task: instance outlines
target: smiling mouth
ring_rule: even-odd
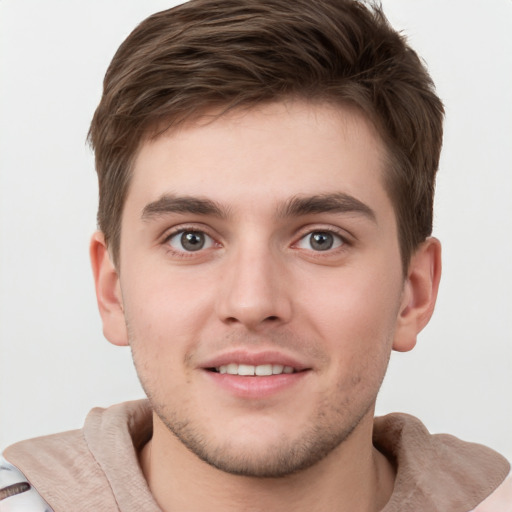
[[[242,376],[267,376],[298,373],[299,371],[290,366],[287,366],[276,364],[250,365],[244,364],[230,363],[230,364],[219,366],[220,367],[209,368],[210,371],[221,374],[237,375]]]

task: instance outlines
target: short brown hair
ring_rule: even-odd
[[[434,188],[442,141],[443,105],[435,93],[432,81],[421,61],[402,36],[389,25],[379,5],[351,0],[193,0],[183,5],[154,14],[138,25],[118,49],[106,73],[102,99],[94,115],[88,137],[95,153],[99,185],[98,221],[117,264],[119,255],[121,216],[130,181],[132,163],[142,141],[157,136],[156,127],[171,127],[200,115],[214,106],[225,110],[295,97],[310,100],[356,105],[374,123],[388,150],[389,164],[386,173],[386,187],[396,213],[403,268],[407,269],[411,254],[432,231],[433,202]]]

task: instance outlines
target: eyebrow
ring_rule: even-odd
[[[277,216],[282,218],[304,216],[310,214],[316,214],[329,212],[336,213],[354,213],[362,215],[376,223],[376,214],[369,206],[351,195],[344,193],[333,193],[308,196],[297,196],[290,199],[277,209]],[[215,201],[205,198],[190,196],[178,196],[171,194],[164,194],[158,199],[148,204],[143,208],[141,216],[142,220],[149,220],[153,218],[172,213],[184,213],[202,215],[211,215],[221,218],[227,218],[229,212]]]
[[[331,194],[323,194],[303,197],[301,196],[294,197],[287,201],[278,211],[279,217],[289,217],[330,212],[335,213],[353,213],[361,215],[376,223],[376,215],[373,209],[358,199],[346,193],[333,193]]]
[[[206,198],[186,196],[178,196],[170,194],[165,194],[157,200],[147,204],[143,209],[141,216],[142,220],[147,220],[167,214],[172,213],[184,213],[202,215],[211,215],[223,218],[227,217],[227,212],[216,202]]]

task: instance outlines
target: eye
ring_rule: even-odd
[[[344,244],[344,240],[338,235],[329,231],[314,231],[301,238],[297,245],[298,248],[316,251],[326,251],[340,247]]]
[[[202,231],[184,230],[176,233],[169,237],[167,243],[174,249],[181,252],[195,252],[212,247],[214,243],[213,239]]]

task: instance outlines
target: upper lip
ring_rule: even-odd
[[[245,350],[233,350],[228,352],[220,354],[206,361],[199,366],[203,368],[218,368],[232,363],[257,366],[270,364],[288,366],[297,371],[306,370],[312,368],[297,358],[278,351],[265,351],[253,352]]]

